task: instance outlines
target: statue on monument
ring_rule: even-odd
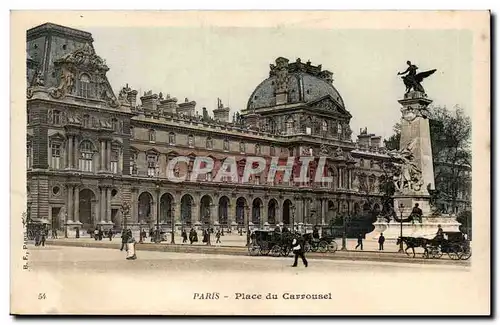
[[[414,156],[412,150],[415,141],[411,141],[406,147],[401,150],[397,151],[395,150],[388,153],[393,158],[399,161],[399,163],[396,163],[396,171],[393,177],[394,184],[396,189],[400,192],[405,190],[416,191],[420,191],[423,184],[422,181],[422,173],[417,166],[414,161]]]
[[[409,93],[412,89],[419,92],[426,93],[421,83],[423,80],[433,74],[437,70],[435,69],[417,73],[418,66],[414,65],[409,61],[407,61],[408,68],[403,72],[398,72],[398,75],[406,75],[401,77],[406,87],[406,93]]]

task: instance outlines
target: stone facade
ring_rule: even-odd
[[[390,158],[380,144],[380,138],[363,130],[354,143],[349,125],[351,117],[333,83],[332,73],[310,63],[293,62],[278,57],[268,76],[252,93],[247,107],[230,120],[229,111],[220,100],[212,118],[204,108],[202,116],[195,112],[196,102],[186,98],[179,102],[177,98],[150,91],[139,94],[127,85],[115,95],[106,77],[107,65],[94,51],[90,33],[52,24],[44,24],[27,31],[28,67],[28,111],[27,144],[28,204],[32,217],[48,219],[54,228],[74,225],[88,229],[97,225],[121,227],[125,218],[121,214],[122,202],[130,202],[131,209],[126,221],[129,226],[152,225],[158,220],[166,227],[174,220],[176,225],[187,226],[206,224],[245,225],[249,222],[260,227],[282,223],[326,224],[340,214],[359,214],[382,210],[382,195],[379,188],[384,176],[383,164]],[[275,155],[284,160],[291,156],[328,156],[325,173],[333,177],[334,182],[321,184],[312,183],[284,182],[280,174],[269,183],[264,175],[255,175],[249,183],[213,182],[214,175],[201,176],[196,182],[173,183],[167,179],[166,166],[175,156],[209,156],[214,158],[216,171],[227,156],[235,156],[241,168],[249,155],[261,156],[269,162]],[[191,173],[192,163],[179,167],[178,173]]]

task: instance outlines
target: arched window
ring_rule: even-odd
[[[130,175],[137,175],[137,153],[135,150],[130,152]]]
[[[153,129],[149,130],[149,140],[150,142],[154,142],[156,141],[156,137],[155,130],[151,130]]]
[[[27,142],[27,152],[26,163],[27,169],[31,169],[32,167],[32,144],[29,140],[29,142]]]
[[[229,141],[228,139],[224,139],[223,146],[223,150],[225,151],[229,151]]]
[[[50,148],[51,148],[50,164],[50,168],[55,169],[60,169],[61,167],[61,148],[62,146],[60,142],[51,142]]]
[[[323,132],[327,132],[328,130],[328,124],[326,120],[323,120],[322,123],[322,130]]]
[[[175,133],[171,132],[169,134],[169,144],[171,145],[175,145],[176,142],[175,137]]]
[[[53,110],[52,115],[52,121],[54,125],[60,125],[61,123],[61,112],[58,110]]]
[[[213,147],[213,142],[212,138],[208,137],[206,140],[206,148],[208,149],[212,149]]]
[[[255,147],[255,154],[260,155],[261,153],[261,148],[259,144],[256,144]]]
[[[82,122],[82,126],[85,128],[89,128],[90,126],[90,116],[86,114],[84,116],[83,114]]]
[[[194,147],[194,137],[193,135],[189,135],[188,138],[188,146],[190,147]]]
[[[80,78],[79,83],[78,96],[86,98],[89,98],[90,96],[90,77],[86,74],[82,74]]]
[[[93,161],[94,149],[92,144],[90,141],[86,140],[87,141],[82,141],[79,148],[80,155],[79,164],[79,169],[82,171],[91,172],[93,169]]]

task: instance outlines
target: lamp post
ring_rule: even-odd
[[[211,246],[211,238],[210,240],[211,230],[210,225],[211,225],[210,221],[211,215],[211,209],[213,205],[211,203],[207,208],[206,212],[206,216],[208,221],[207,230],[207,246]]]
[[[247,231],[246,229],[247,237],[247,242],[246,246],[249,247],[250,245],[250,230],[249,221],[250,223],[249,216],[249,207],[247,203],[245,202],[244,208],[246,216],[247,216],[247,221],[246,225]]]
[[[343,229],[342,242],[342,246],[341,250],[342,250],[346,251],[347,249],[346,245],[347,239],[347,227],[348,221],[347,223],[349,217],[348,215],[344,215],[343,217],[342,215],[343,225]]]
[[[295,233],[295,215],[296,207],[295,202],[294,202],[291,207],[292,217],[292,233]]]
[[[171,222],[171,244],[175,244],[175,215],[175,207],[172,206],[172,202],[170,202],[170,206]]]
[[[128,202],[123,202],[121,206],[122,215],[123,221],[123,227],[125,231],[127,228],[127,217],[128,215],[130,210],[130,206]]]
[[[400,213],[400,236],[402,239],[403,235],[403,217],[404,205],[401,203],[398,208]],[[404,241],[400,240],[400,246],[398,252],[399,253],[403,253],[404,251],[403,246],[403,242]]]
[[[155,235],[156,233],[155,240],[156,238],[156,243],[160,243],[161,241],[160,235],[161,237],[160,228],[160,184],[158,183],[156,184],[157,202],[156,221],[156,230]]]

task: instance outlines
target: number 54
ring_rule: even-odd
[[[44,293],[39,293],[38,296],[38,300],[41,300],[46,299],[46,294]]]

